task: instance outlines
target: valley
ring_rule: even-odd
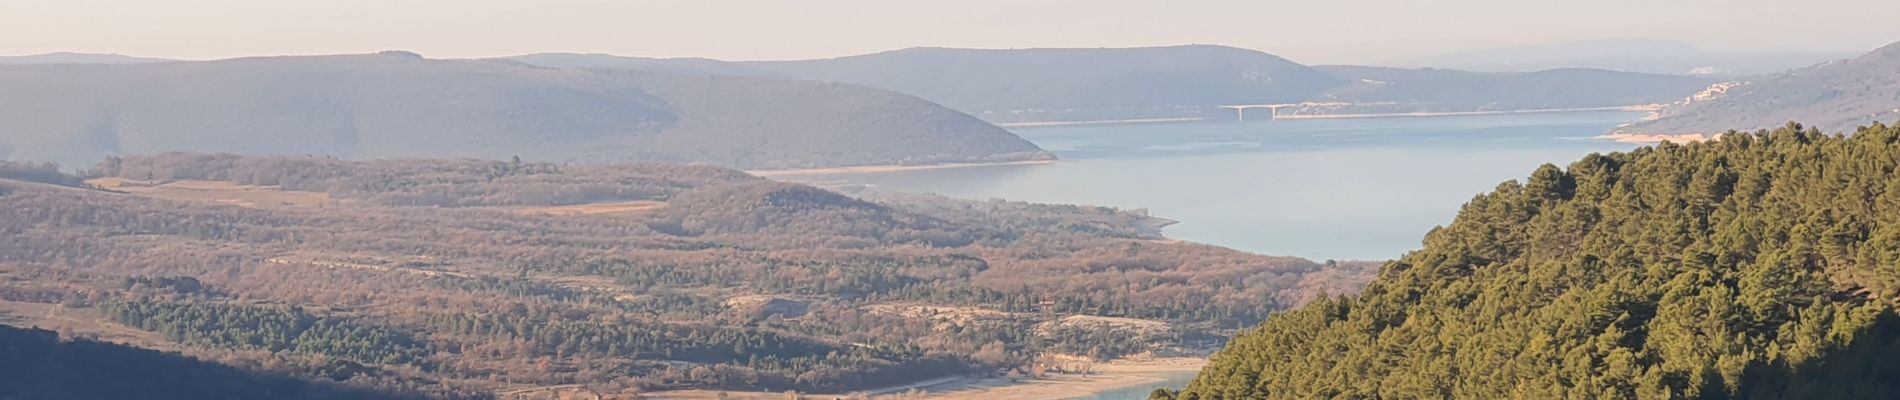
[[[314,158],[175,154],[113,158],[95,168],[90,183],[66,181],[69,186],[4,181],[7,243],[0,250],[0,293],[10,325],[61,327],[62,334],[130,340],[205,358],[287,366],[273,370],[309,379],[366,382],[399,396],[483,396],[538,387],[606,393],[673,393],[681,390],[849,393],[956,377],[959,387],[990,387],[1000,379],[1063,387],[1067,381],[1140,383],[1138,376],[1064,376],[1121,358],[1204,354],[1240,328],[1323,293],[1348,293],[1369,277],[1375,264],[1261,256],[1210,246],[1156,240],[1144,214],[1109,208],[919,197],[865,201],[801,185],[779,183],[720,168],[653,165],[565,167],[549,164],[462,160],[356,162]]]
[[[1900,399],[1900,220],[1900,24],[1890,23],[1900,3],[1859,0],[1768,2],[1213,1],[458,1],[346,2],[307,0],[184,2],[93,0],[0,5],[0,159],[0,400],[663,400]]]

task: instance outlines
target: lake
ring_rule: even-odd
[[[1177,390],[1185,388],[1194,378],[1194,372],[1181,372],[1167,375],[1163,381],[1150,384],[1133,386],[1083,397],[1076,398],[1071,400],[1147,400],[1155,388],[1167,388]]]
[[[1593,139],[1614,126],[1640,119],[1642,113],[1606,111],[1467,116],[1196,122],[1017,128],[1011,130],[1062,158],[1059,163],[784,178],[795,181],[863,184],[886,190],[938,193],[954,197],[1145,208],[1154,216],[1181,221],[1164,230],[1169,237],[1273,255],[1288,255],[1319,259],[1392,259],[1419,247],[1424,233],[1451,220],[1463,203],[1505,181],[1526,177],[1541,163],[1565,165],[1590,153],[1630,150],[1636,145]]]

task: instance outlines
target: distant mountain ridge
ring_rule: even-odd
[[[1428,67],[1490,72],[1528,72],[1568,68],[1586,68],[1661,74],[1725,77],[1776,73],[1852,56],[1848,53],[1780,51],[1746,53],[1709,51],[1681,41],[1643,38],[1624,38],[1575,41],[1526,46],[1461,51],[1386,63],[1382,65],[1411,68]]]
[[[346,158],[511,157],[568,162],[650,161],[704,163],[743,168],[786,168],[1046,159],[1051,156],[1011,133],[967,115],[910,96],[852,85],[763,78],[544,68],[511,61],[426,59],[412,53],[388,52],[372,55],[272,57],[127,65],[0,65],[0,121],[0,158],[56,161],[85,166],[107,155],[175,151],[332,155]]]
[[[1484,72],[1438,69],[1409,69],[1351,66],[1308,66],[1260,51],[1217,45],[1185,45],[1157,47],[1099,48],[968,49],[925,47],[825,59],[777,61],[726,61],[702,58],[646,58],[594,53],[538,53],[504,58],[541,67],[593,70],[636,70],[667,74],[832,82],[883,89],[915,96],[998,124],[1161,119],[1232,119],[1235,114],[1219,106],[1310,103],[1277,111],[1289,115],[1393,114],[1480,112],[1619,107],[1670,102],[1690,95],[1714,82],[1705,77],[1613,71],[1588,68],[1557,68],[1528,72]],[[1676,48],[1688,45],[1666,41],[1649,47]]]
[[[15,56],[0,56],[0,65],[21,64],[136,64],[175,61],[166,59],[139,57],[114,54],[106,54],[63,52]]]
[[[998,123],[1176,118],[1234,118],[1222,105],[1356,102],[1348,107],[1310,106],[1282,111],[1297,114],[1458,112],[1584,107],[1611,107],[1666,102],[1696,92],[1711,82],[1704,78],[1623,72],[1568,69],[1529,73],[1484,73],[1448,70],[1336,66],[1311,67],[1260,51],[1213,45],[1131,48],[972,49],[914,48],[863,55],[813,60],[746,62],[724,62],[702,59],[660,59],[591,54],[533,54],[510,59],[550,67],[647,69],[720,75],[769,76],[860,84],[914,95]]]
[[[1146,117],[1164,117],[1177,108],[1215,105],[1299,102],[1339,83],[1331,76],[1295,62],[1263,52],[1223,46],[1193,45],[1185,46],[1111,49],[1033,49],[1011,50],[916,48],[865,55],[817,60],[745,63],[751,67],[805,79],[853,83],[911,94],[995,121],[1011,121],[1011,114],[1072,119]]]
[[[507,59],[545,67],[591,69],[610,68],[686,74],[703,74],[784,78],[784,76],[738,63],[706,58],[663,58],[629,57],[598,53],[581,54],[577,53],[536,53],[505,58]]]
[[[1315,68],[1352,83],[1333,88],[1308,100],[1315,103],[1344,102],[1360,105],[1349,110],[1318,106],[1293,110],[1294,113],[1458,112],[1581,109],[1668,103],[1708,86],[1712,81],[1704,78],[1575,68],[1522,73],[1491,73],[1436,69],[1409,69],[1355,66],[1319,66]]]
[[[1223,46],[1191,45],[1163,47],[1087,49],[1076,48],[1010,49],[912,48],[837,58],[785,61],[712,62],[702,59],[662,59],[591,54],[531,54],[509,59],[551,67],[648,69],[747,76],[769,76],[864,85],[913,95],[995,122],[1010,122],[1177,117],[1205,115],[1216,105],[1296,102],[1339,83],[1328,75],[1280,57],[1257,51]]]
[[[1617,129],[1616,133],[1633,134],[1711,134],[1733,129],[1747,130],[1770,129],[1795,121],[1830,132],[1851,132],[1855,127],[1878,122],[1891,123],[1900,117],[1900,43],[1893,43],[1855,58],[1823,64],[1779,74],[1751,77],[1717,86],[1658,111],[1651,119]]]
[[[922,99],[901,108],[947,107],[993,124],[1180,119],[1230,120],[1236,117],[1227,105],[1295,104],[1277,109],[1277,115],[1318,116],[1452,113],[1615,108],[1668,103],[1687,98],[1718,81],[1707,77],[1574,68],[1521,72],[1483,72],[1427,68],[1412,69],[1357,66],[1308,66],[1259,51],[1216,45],[1186,45],[1169,47],[998,49],[914,48],[828,59],[780,61],[725,61],[702,58],[642,58],[603,54],[539,53],[498,59],[445,61],[503,63],[568,70],[569,75],[642,76],[628,85],[679,90],[658,103],[682,102],[727,118],[676,119],[673,110],[653,111],[651,120],[612,122],[623,125],[654,124],[641,129],[712,129],[727,133],[729,123],[751,131],[740,136],[760,138],[777,134],[751,120],[753,111],[812,124],[799,129],[840,131],[832,125],[855,124],[866,130],[960,131],[978,129],[968,121],[939,121],[962,127],[952,129],[929,124],[895,127],[891,112],[870,110],[881,105],[864,97],[823,95],[819,88],[866,87],[892,91]],[[833,160],[812,154],[835,151],[808,139],[776,142],[715,140],[643,139],[634,144],[568,143],[566,139],[501,146],[531,150],[553,145],[574,145],[564,150],[542,152],[552,160],[636,160],[713,163],[726,166],[767,169],[882,164],[1001,161],[1039,158],[1017,138],[1005,138],[999,145],[970,154],[836,153]],[[513,116],[542,120],[517,129],[589,130],[597,128],[563,124],[619,114],[587,113],[569,118],[517,113]],[[59,143],[35,140],[0,141],[0,156],[22,150],[62,149]],[[837,119],[786,107],[831,107],[824,115],[866,115],[869,119]],[[90,143],[92,154],[112,151],[109,140],[93,137],[75,142]],[[1663,41],[1621,45],[1682,50],[1687,44]],[[62,127],[98,135],[118,128],[95,123],[85,128]],[[938,149],[899,140],[873,146]],[[461,151],[417,156],[495,156],[488,153]],[[769,93],[756,92],[743,85],[770,85]],[[571,107],[543,107],[549,113],[571,112]],[[293,141],[328,140],[318,136],[296,136]],[[771,146],[802,147],[789,153]],[[979,135],[997,138],[1000,129]],[[328,129],[344,129],[338,119]],[[702,87],[679,86],[693,81]]]

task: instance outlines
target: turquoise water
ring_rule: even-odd
[[[1636,146],[1591,139],[1617,125],[1638,119],[1642,114],[1625,112],[1578,112],[1508,115],[1232,122],[1201,122],[1022,128],[1012,130],[1063,159],[1051,165],[1003,166],[798,178],[803,181],[860,183],[892,190],[935,193],[975,199],[999,198],[1049,203],[1086,204],[1149,209],[1152,215],[1181,221],[1164,231],[1170,237],[1225,246],[1256,253],[1326,259],[1390,259],[1417,248],[1425,231],[1449,222],[1464,202],[1504,181],[1525,177],[1541,163],[1564,165],[1589,153],[1627,150]]]
[[[1079,398],[1072,400],[1145,400],[1154,389],[1163,387],[1178,390],[1184,388],[1193,378],[1194,374],[1185,372],[1172,375],[1167,380],[1153,384],[1136,386]]]

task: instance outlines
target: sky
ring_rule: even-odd
[[[1681,40],[1709,49],[1740,51],[1768,50],[1863,51],[1900,40],[1900,0],[1303,0],[1200,0],[1178,1],[1077,0],[922,0],[550,0],[528,1],[435,0],[0,0],[0,56],[72,51],[187,59],[208,59],[263,55],[364,53],[401,48],[437,58],[489,57],[538,52],[591,52],[654,57],[704,57],[735,60],[824,58],[920,46],[991,48],[1068,47],[1123,47],[1186,44],[1220,44],[1261,50],[1306,63],[1378,63],[1453,51],[1608,38],[1659,38]]]

